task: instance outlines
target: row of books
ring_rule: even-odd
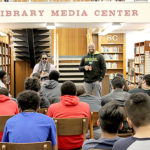
[[[135,49],[135,54],[144,54],[144,46],[137,46]]]
[[[129,81],[133,83],[134,83],[134,76],[128,76],[128,81]]]
[[[10,60],[9,57],[3,57],[3,61],[1,56],[0,55],[0,65],[4,64],[5,62],[5,58],[6,60],[6,65],[10,64]]]
[[[135,63],[144,63],[144,55],[140,55],[142,56],[135,56]]]
[[[1,48],[3,47],[0,47],[0,54],[1,54],[5,55],[5,51],[6,51],[6,55],[10,54],[9,53],[8,51],[10,50],[7,48],[5,50],[5,47]]]
[[[117,63],[112,63],[108,62],[107,64],[106,62],[106,68],[109,69],[117,69]]]
[[[119,55],[117,54],[105,54],[103,55],[105,59],[106,60],[119,60]]]
[[[145,74],[150,74],[150,51],[146,51],[145,54]]]
[[[119,52],[119,47],[117,46],[112,47],[108,46],[110,47],[106,46],[102,46],[101,48],[101,52]]]

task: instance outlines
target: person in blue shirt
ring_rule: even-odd
[[[53,150],[57,149],[56,148],[56,127],[53,119],[43,114],[38,113],[36,112],[39,107],[40,103],[40,98],[36,92],[35,91],[27,90],[19,94],[18,99],[17,97],[19,107],[21,111],[19,114],[14,116],[7,121],[5,127],[3,135],[2,142],[19,143],[33,143],[38,142],[51,141],[53,148]]]
[[[110,102],[104,105],[104,106],[100,108],[99,113],[99,120],[97,122],[98,126],[100,126],[102,132],[101,134],[101,138],[100,138],[97,140],[93,139],[87,140],[83,143],[82,150],[99,149],[112,149],[112,148],[114,144],[119,138],[117,135],[117,131],[123,126],[124,114],[123,109],[121,109],[119,105],[117,103],[113,102]]]

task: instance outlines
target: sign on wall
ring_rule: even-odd
[[[17,22],[67,22],[69,23],[74,22],[78,23],[85,22],[96,22],[94,23],[103,22],[132,22],[139,23],[137,22],[143,23],[150,22],[150,3],[100,3],[96,2],[98,3],[66,3],[68,4],[62,3],[9,3],[0,3],[0,23]]]

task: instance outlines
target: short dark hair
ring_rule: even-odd
[[[33,73],[32,76],[32,78],[35,78],[40,79],[40,73]]]
[[[8,96],[9,94],[9,93],[8,89],[7,89],[3,87],[1,87],[0,90],[0,95],[3,95]]]
[[[1,70],[0,73],[0,79],[4,79],[3,78],[6,74],[7,73],[3,70]]]
[[[40,105],[40,98],[38,94],[37,93],[37,92],[29,90],[27,90],[22,92],[18,95],[17,99],[19,108],[23,111],[28,109],[32,109],[36,111],[39,107]]]
[[[136,127],[144,126],[150,124],[150,97],[145,93],[134,93],[130,96],[129,100],[126,101],[125,105],[127,112],[128,116]]]
[[[123,110],[117,103],[113,102],[110,102],[106,104],[102,107],[101,108],[99,111],[99,118],[101,129],[106,132],[111,133],[117,133],[117,130],[118,132],[120,126],[124,119],[124,114]]]
[[[55,70],[52,70],[49,75],[49,80],[53,80],[58,81],[58,80],[60,76],[59,72]]]
[[[111,82],[112,85],[114,89],[118,88],[122,88],[124,84],[124,79],[118,76],[117,76],[113,78]]]
[[[121,73],[117,73],[116,76],[123,78],[124,78],[124,75]]]
[[[32,90],[38,92],[40,91],[41,86],[40,85],[40,81],[39,83],[38,79],[34,78],[27,78],[25,81],[24,88],[25,86],[25,90]]]
[[[144,81],[145,79],[146,85],[150,86],[150,74],[148,74],[144,76],[143,79]]]
[[[76,85],[77,91],[77,96],[79,96],[85,93],[86,93],[85,89],[83,85],[78,85],[77,87]]]
[[[61,87],[61,93],[62,97],[64,95],[70,95],[75,96],[76,94],[76,88],[75,84],[71,81],[67,81],[63,83]]]

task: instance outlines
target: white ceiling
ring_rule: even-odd
[[[11,23],[7,24],[7,23],[4,24],[0,23],[0,30],[7,31],[8,31],[12,29],[18,29],[35,28],[46,28],[46,23]],[[101,26],[105,23],[55,23],[56,28],[90,28],[90,27],[95,29],[95,32],[99,32],[97,31],[103,27]],[[120,29],[113,31],[116,33],[125,33],[137,31],[140,31],[147,28],[150,28],[150,22],[149,24],[147,23],[143,24],[145,23],[125,23]]]

